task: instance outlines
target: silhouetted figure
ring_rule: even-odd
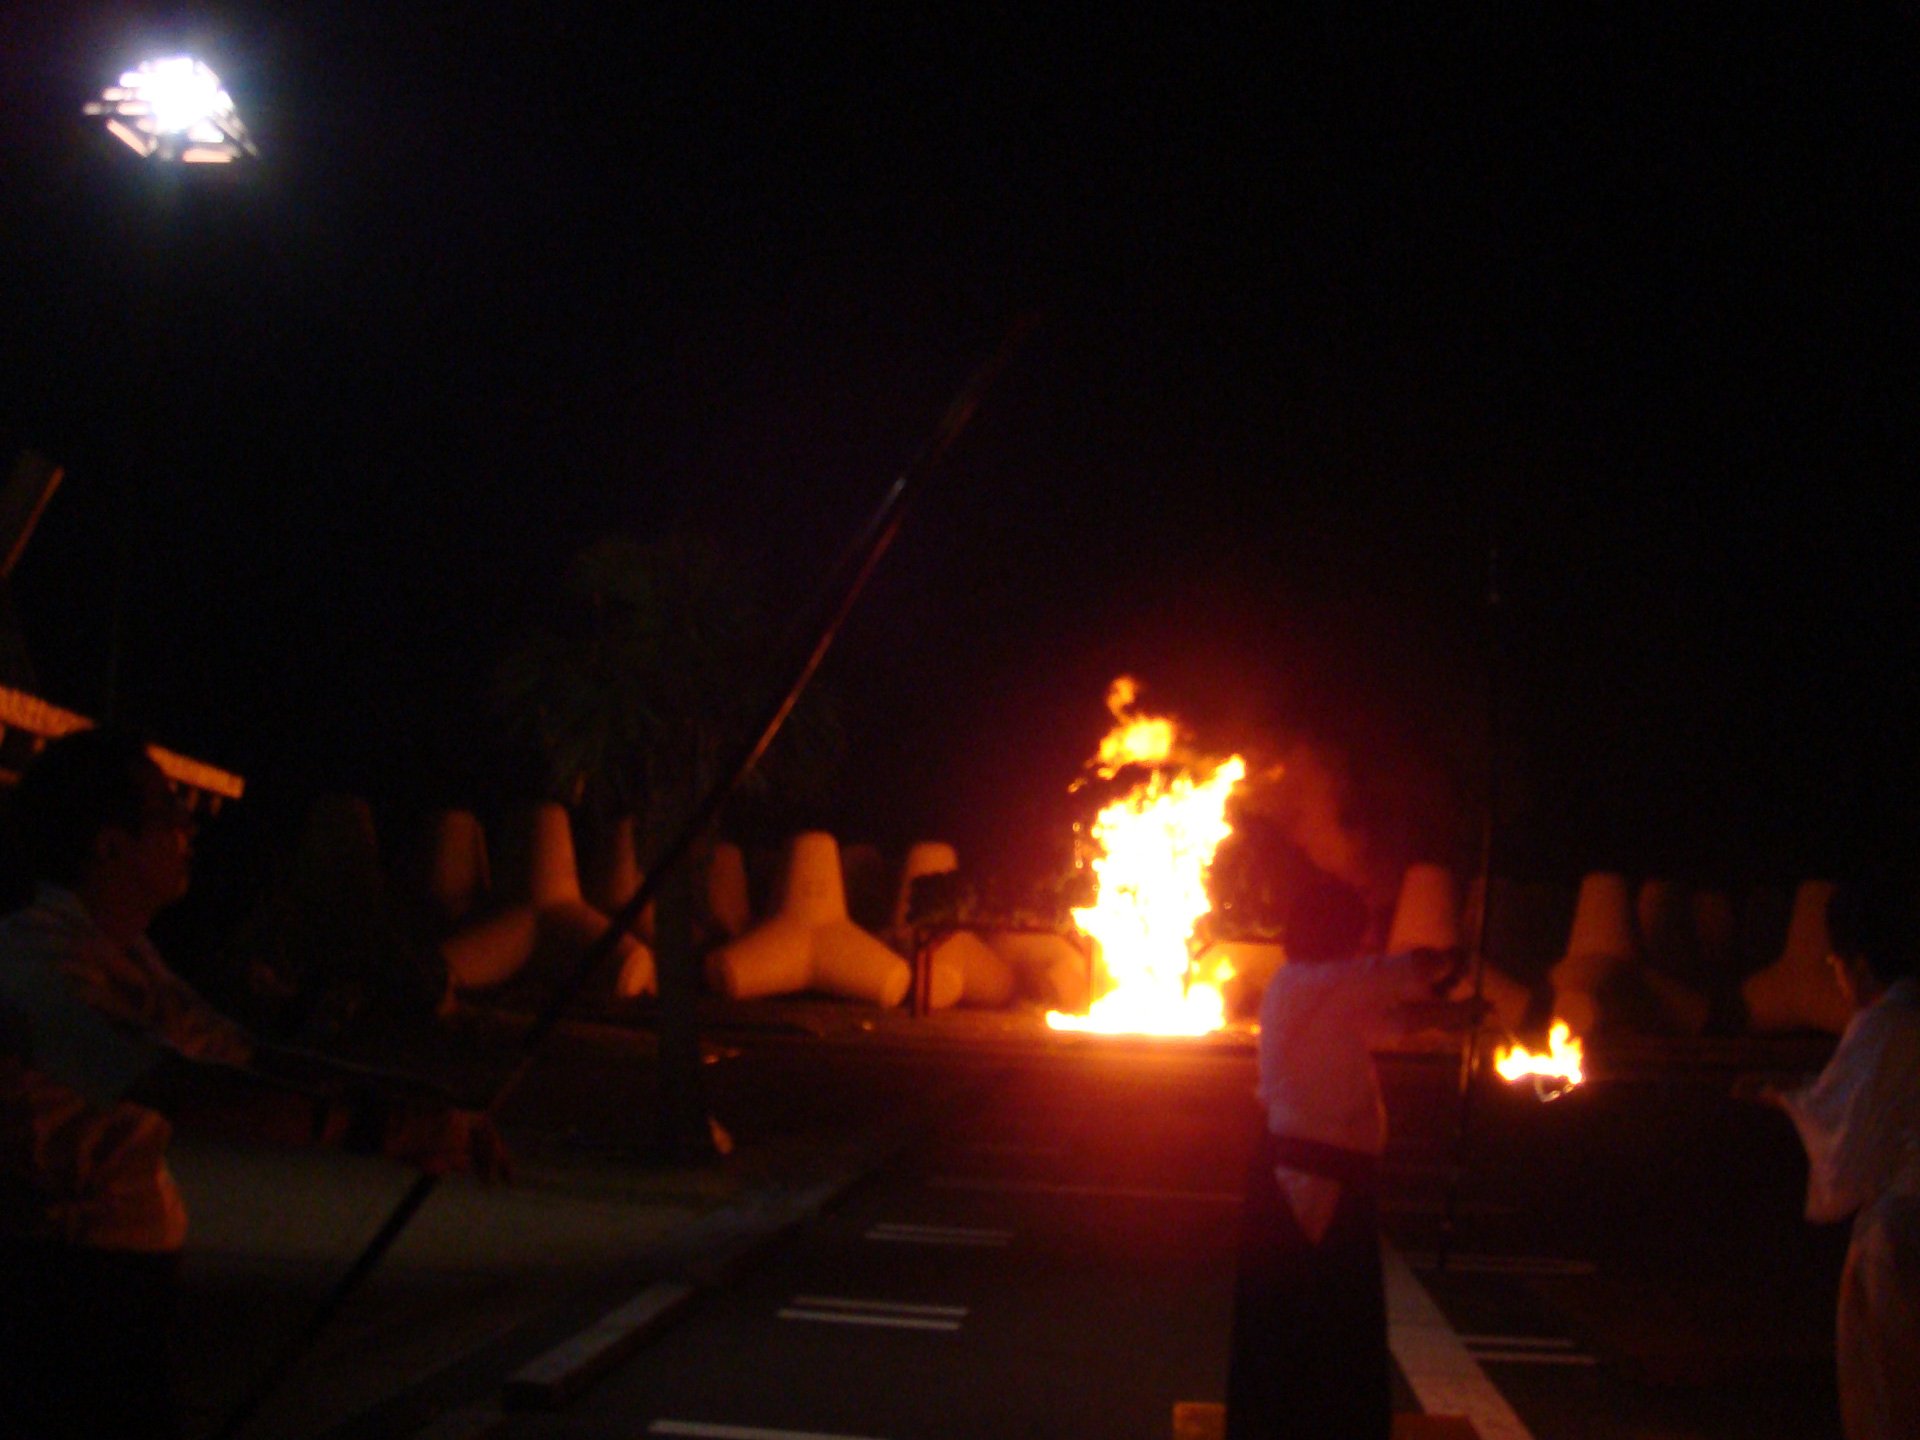
[[[1398,1034],[1474,1021],[1475,1003],[1438,1000],[1461,972],[1460,953],[1423,950],[1404,955],[1355,957],[1368,915],[1357,894],[1331,881],[1299,895],[1287,923],[1287,958],[1262,997],[1259,1050],[1262,1123],[1249,1169],[1235,1292],[1234,1327],[1227,1396],[1229,1440],[1270,1440],[1274,1437],[1387,1440],[1391,1426],[1391,1393],[1377,1203],[1377,1170],[1386,1142],[1386,1113],[1369,1046]]]
[[[1834,970],[1854,1012],[1828,1065],[1812,1083],[1792,1090],[1761,1092],[1790,1116],[1810,1157],[1806,1217],[1817,1224],[1854,1219],[1839,1291],[1836,1349],[1843,1428],[1850,1440],[1889,1440],[1920,1437],[1920,978],[1920,935],[1911,888],[1878,885],[1839,888],[1829,902],[1827,917]]]

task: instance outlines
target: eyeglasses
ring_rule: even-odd
[[[164,828],[185,832],[195,829],[196,822],[190,804],[169,784],[163,800],[156,803],[149,803],[144,807],[141,822],[142,828]]]

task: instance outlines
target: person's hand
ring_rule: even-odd
[[[1773,1082],[1773,1077],[1759,1073],[1747,1073],[1736,1077],[1729,1091],[1730,1098],[1743,1103],[1755,1103],[1777,1109],[1784,1108],[1783,1093]]]
[[[1430,947],[1419,947],[1410,952],[1416,968],[1430,986],[1435,996],[1444,995],[1467,970],[1467,953],[1461,946],[1442,949]]]
[[[450,1109],[412,1109],[395,1116],[390,1126],[385,1153],[434,1175],[465,1171],[487,1184],[510,1182],[512,1175],[512,1158],[491,1118],[481,1111]]]

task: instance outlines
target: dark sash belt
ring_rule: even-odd
[[[1367,1153],[1312,1140],[1288,1136],[1274,1136],[1262,1128],[1266,1138],[1267,1163],[1334,1180],[1353,1187],[1371,1187],[1377,1178],[1378,1158]]]

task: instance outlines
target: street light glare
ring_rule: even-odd
[[[121,75],[117,84],[106,88],[99,99],[83,107],[86,114],[106,116],[108,131],[143,156],[194,163],[226,163],[240,156],[259,154],[216,74],[203,62],[187,55],[150,60]]]

